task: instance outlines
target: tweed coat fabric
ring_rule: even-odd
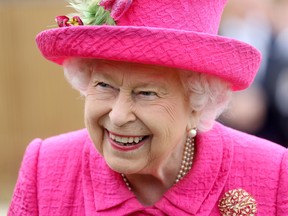
[[[217,122],[211,131],[198,135],[196,141],[196,153],[192,168],[186,177],[167,191],[159,201],[152,206],[144,206],[139,203],[133,193],[127,189],[120,175],[109,168],[106,164],[101,155],[98,154],[85,129],[64,134],[43,140],[35,139],[27,148],[21,167],[8,215],[17,216],[51,215],[55,216],[78,215],[76,216],[111,215],[115,216],[124,215],[181,215],[214,216],[221,215],[218,206],[219,201],[227,191],[235,189],[243,189],[255,198],[257,205],[257,216],[288,216],[288,154],[286,149],[276,144],[226,127]]]

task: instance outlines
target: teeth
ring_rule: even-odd
[[[118,142],[122,142],[122,138],[120,137],[116,137],[116,141]]]
[[[113,134],[109,134],[109,135],[111,139],[115,140],[115,136]]]
[[[121,142],[123,143],[127,143],[129,138],[125,137],[127,138],[122,138]]]
[[[116,136],[110,133],[109,132],[109,137],[113,140],[114,140],[120,143],[127,144],[127,143],[131,144],[136,143],[136,144],[140,142],[144,137],[143,136],[139,137],[141,136],[137,137],[122,137]]]

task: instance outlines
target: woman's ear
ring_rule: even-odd
[[[200,122],[201,112],[199,111],[192,110],[192,112],[190,114],[189,120],[187,126],[187,131],[189,131],[189,130],[194,128],[198,128],[199,120]]]

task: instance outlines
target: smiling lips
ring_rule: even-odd
[[[126,136],[128,137],[122,136],[118,136],[111,133],[109,133],[109,136],[112,140],[118,142],[116,143],[122,146],[130,146],[135,145],[142,141],[145,137],[146,136]]]

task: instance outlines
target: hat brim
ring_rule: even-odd
[[[68,58],[74,57],[85,58],[91,58],[131,62],[149,64],[169,67],[190,70],[217,76],[231,83],[232,90],[241,90],[250,86],[259,68],[261,57],[260,53],[253,47],[245,43],[230,38],[202,33],[170,29],[147,27],[117,26],[77,26],[57,28],[44,31],[37,35],[36,40],[38,46],[44,57],[53,62],[61,64]]]

